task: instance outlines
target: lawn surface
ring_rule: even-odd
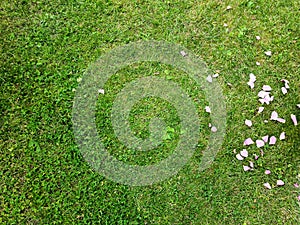
[[[300,121],[300,113],[295,104],[300,104],[299,15],[300,3],[295,0],[287,1],[283,0],[271,1],[256,0],[208,1],[121,1],[62,1],[58,0],[46,1],[13,1],[3,0],[0,4],[0,107],[1,113],[0,126],[0,223],[7,224],[232,224],[296,224],[300,222],[298,197],[300,190],[292,185],[300,181],[300,126],[294,126],[289,115],[294,113]],[[227,131],[223,145],[211,167],[200,173],[197,169],[210,133],[208,126],[210,119],[204,108],[208,103],[204,94],[187,74],[170,66],[148,62],[134,64],[119,71],[106,83],[104,96],[97,101],[97,127],[104,144],[112,155],[127,163],[142,165],[152,164],[166,158],[176,146],[180,129],[178,116],[172,105],[155,97],[142,100],[131,110],[130,119],[133,132],[142,139],[149,136],[148,125],[151,117],[159,115],[164,118],[169,128],[165,143],[153,151],[137,154],[120,143],[114,134],[109,118],[113,100],[125,83],[144,76],[157,76],[176,82],[191,96],[198,111],[200,122],[199,142],[193,158],[177,175],[164,182],[144,187],[133,187],[115,183],[95,172],[83,158],[75,142],[72,126],[72,108],[78,82],[90,64],[102,55],[114,48],[139,40],[157,40],[180,44],[202,58],[213,72],[221,74],[216,79],[222,87],[227,107]],[[244,140],[249,137],[255,140],[267,134],[278,137],[282,131],[286,132],[286,140],[277,141],[276,145],[263,147],[265,155],[255,162],[255,170],[244,172],[241,162],[236,159],[233,149],[242,150]],[[257,95],[263,84],[271,85],[275,99],[259,116],[256,111],[260,105]],[[271,121],[264,123],[274,109],[288,121],[284,124]],[[282,77],[290,81],[290,89],[286,96],[280,92]],[[267,181],[274,187],[277,179],[284,180],[285,185],[268,190],[262,186]],[[251,72],[258,78],[252,91],[247,84]],[[250,154],[259,154],[259,150],[254,145],[247,148]],[[245,119],[251,119],[254,124],[251,128],[244,126]],[[263,53],[269,50],[273,51],[271,58]],[[266,169],[272,170],[270,175],[263,174]],[[226,11],[228,5],[233,7]]]

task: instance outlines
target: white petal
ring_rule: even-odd
[[[265,55],[270,56],[272,55],[272,52],[271,51],[267,51],[266,50]]]
[[[252,121],[247,119],[245,121],[245,125],[247,125],[249,127],[253,126],[252,125]]]
[[[214,126],[212,126],[211,129],[211,131],[215,133],[216,131],[217,133],[217,128]]]
[[[259,156],[255,154],[254,155],[254,159],[257,160],[258,160]]]
[[[271,116],[270,120],[277,120],[278,118],[278,113],[275,111],[274,110],[271,114]]]
[[[254,164],[251,160],[249,163],[251,168],[255,167],[254,166]]]
[[[188,55],[185,51],[181,50],[183,51],[180,51],[180,54],[184,57],[186,57]]]
[[[205,111],[209,113],[211,113],[211,110],[209,106],[205,106]]]
[[[211,123],[208,124],[209,128],[213,127],[212,126]]]
[[[265,183],[263,184],[265,188],[266,186],[267,189],[271,189],[271,185],[268,183]]]
[[[214,73],[212,77],[214,78],[217,78],[219,75],[217,72],[215,75]]]
[[[267,136],[263,136],[262,139],[266,144],[268,141],[269,135],[265,135]]]
[[[249,166],[245,166],[243,165],[244,172],[245,171],[249,171],[251,168]]]
[[[262,91],[271,91],[273,89],[268,85],[263,85],[262,89],[264,90]]]
[[[282,132],[280,135],[279,139],[282,140],[286,139],[285,138],[285,132]]]
[[[287,89],[284,87],[282,87],[281,90],[284,95],[287,94]]]
[[[260,140],[256,140],[256,146],[259,148],[264,146],[265,145],[264,141]]]
[[[265,170],[265,174],[267,175],[271,174],[271,171],[269,170]]]
[[[263,112],[264,108],[265,107],[259,107],[258,112],[259,113]]]
[[[250,87],[252,90],[254,87],[254,82],[249,82],[251,81],[247,82],[247,83]]]
[[[264,91],[260,91],[258,94],[258,97],[263,98],[264,98],[269,95],[269,92]]]
[[[241,160],[245,159],[239,154],[238,155],[237,153],[236,158],[241,161]]]
[[[260,62],[256,62],[256,65],[259,66],[261,65]]]
[[[99,88],[98,93],[103,94],[105,93],[104,89],[100,89]]]
[[[223,24],[224,27],[228,27],[228,24],[226,23]]]
[[[259,99],[259,100],[262,104],[266,103],[264,99]]]
[[[291,114],[291,118],[295,126],[299,125],[298,124],[296,116],[297,115]]]
[[[264,123],[268,123],[268,120],[264,120]]]
[[[206,80],[210,83],[212,83],[212,76],[210,75],[208,76],[207,76]]]
[[[253,140],[251,138],[247,138],[244,142],[244,146],[245,144],[246,146],[249,145],[254,144]]]
[[[275,120],[281,123],[285,123],[286,122],[285,119],[281,118],[278,118]]]
[[[256,39],[259,40],[261,39],[260,36],[256,36]]]
[[[300,104],[297,104],[297,107],[300,108]]]
[[[240,151],[240,155],[246,158],[247,156],[248,158],[248,151],[246,149],[242,149],[244,150]]]
[[[275,136],[271,136],[273,137],[270,137],[269,145],[270,143],[270,145],[274,145],[275,144],[277,140]]]
[[[256,80],[256,76],[252,73],[249,74],[250,80],[248,81],[252,82],[255,82]]]
[[[277,180],[277,184],[276,182],[277,186],[283,186],[285,183],[281,180]]]
[[[229,4],[226,8],[226,10],[228,10],[232,9],[232,8]]]

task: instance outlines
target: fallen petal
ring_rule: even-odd
[[[263,112],[264,108],[265,107],[259,107],[258,112],[259,113]]]
[[[220,75],[217,73],[215,74],[211,77],[216,78]]]
[[[271,91],[273,89],[268,85],[263,85],[262,89],[264,90],[262,91]]]
[[[256,39],[259,40],[261,39],[260,36],[256,36]]]
[[[269,95],[269,92],[264,91],[260,91],[258,94],[258,97],[263,98],[264,98]]]
[[[209,128],[213,127],[212,126],[211,123],[208,124]]]
[[[226,23],[223,24],[224,27],[228,27],[228,24]]]
[[[226,7],[226,10],[229,10],[233,8],[231,7],[230,5]]]
[[[298,201],[300,201],[300,195],[297,197]]]
[[[205,111],[209,113],[211,113],[211,110],[209,106],[205,106]]]
[[[270,120],[277,120],[278,118],[278,113],[275,111],[274,110],[271,114],[271,116]]]
[[[261,156],[265,155],[264,154],[264,151],[262,150],[260,150]]]
[[[254,167],[254,163],[251,161],[250,160],[249,164],[252,169]]]
[[[285,183],[281,180],[277,180],[277,184],[276,182],[277,186],[283,186]]]
[[[210,75],[208,76],[207,76],[206,80],[210,83],[212,83],[212,76]]]
[[[271,51],[267,51],[266,50],[265,55],[270,56],[272,55],[272,52]]]
[[[252,125],[252,121],[247,119],[245,121],[245,125],[247,125],[249,127],[253,126]]]
[[[260,140],[256,140],[256,146],[259,148],[264,146],[265,145],[264,141]]]
[[[280,135],[279,139],[282,140],[286,139],[285,138],[285,132],[282,132]]]
[[[252,73],[249,74],[250,80],[248,81],[252,82],[255,82],[256,80],[256,76]]]
[[[281,118],[278,118],[275,120],[281,123],[285,123],[286,122],[285,119]]]
[[[297,115],[291,114],[291,118],[295,126],[299,125],[298,124],[296,116]]]
[[[247,138],[244,142],[244,146],[245,144],[246,146],[249,145],[254,144],[253,140],[251,138]]]
[[[260,62],[256,62],[256,65],[259,66],[261,65]]]
[[[294,186],[295,188],[299,188],[299,184],[297,183],[295,183]]]
[[[258,155],[254,154],[254,159],[256,160],[260,157]]]
[[[269,144],[272,145],[274,145],[275,144],[277,139],[275,138],[277,137],[273,136],[270,138],[270,140]]]
[[[241,161],[241,160],[245,159],[239,154],[238,155],[237,153],[236,158]]]
[[[297,104],[297,107],[300,108],[300,104]]]
[[[269,170],[265,170],[265,174],[268,175],[272,172]]]
[[[180,51],[180,54],[184,57],[186,57],[188,55],[185,51],[181,50],[183,51]]]
[[[245,171],[249,171],[251,168],[249,166],[245,166],[243,165],[244,172]]]
[[[281,90],[284,95],[287,94],[287,89],[284,87],[282,87]]]
[[[249,88],[253,89],[255,85],[254,86],[254,82],[249,82],[251,81],[247,82],[247,84],[251,87]]]
[[[248,158],[248,151],[246,149],[242,149],[244,150],[240,151],[240,155],[246,158],[247,156]]]
[[[266,186],[267,189],[271,189],[271,185],[268,183],[265,183],[263,184],[265,188]]]
[[[269,135],[265,135],[267,136],[263,136],[262,139],[266,144],[268,141]]]
[[[100,89],[99,88],[98,93],[103,94],[105,93],[104,89]]]
[[[217,133],[217,128],[214,126],[212,126],[211,129],[211,131],[215,133],[216,131]]]

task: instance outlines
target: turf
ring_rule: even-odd
[[[289,119],[286,124],[263,123],[273,109],[286,118],[292,113],[300,117],[295,104],[300,104],[299,35],[299,2],[279,0],[270,2],[260,0],[204,1],[89,1],[61,0],[45,1],[11,1],[5,0],[0,2],[0,75],[1,86],[0,93],[1,124],[0,133],[0,166],[1,170],[0,191],[0,223],[7,224],[293,224],[299,224],[299,203],[296,198],[300,193],[292,184],[300,181],[299,126],[294,126]],[[90,64],[102,55],[114,48],[139,40],[159,40],[182,45],[203,59],[213,72],[220,72],[217,80],[223,88],[227,107],[227,130],[224,143],[211,167],[200,173],[197,169],[210,132],[208,125],[210,118],[203,110],[207,103],[203,92],[199,90],[187,74],[170,66],[147,62],[134,64],[119,71],[105,85],[106,95],[97,101],[97,126],[100,136],[110,153],[120,160],[130,164],[146,165],[160,161],[170,154],[177,142],[180,129],[178,116],[170,104],[158,98],[148,98],[141,101],[134,107],[130,115],[130,121],[133,132],[142,139],[149,136],[148,125],[151,117],[158,115],[165,119],[169,128],[163,145],[151,152],[137,153],[128,149],[115,137],[109,117],[113,99],[126,83],[143,76],[159,76],[176,82],[193,98],[199,114],[200,124],[199,142],[192,160],[175,176],[164,182],[144,187],[133,187],[115,183],[98,174],[85,162],[75,142],[72,126],[72,108],[78,82]],[[234,149],[241,150],[244,139],[250,136],[254,139],[266,134],[279,135],[281,131],[286,131],[287,139],[275,145],[265,147],[265,156],[259,159],[254,171],[244,173],[241,162],[235,159]],[[257,90],[264,84],[272,85],[275,101],[260,115],[255,114],[258,107]],[[282,178],[286,183],[284,187],[267,190],[262,186],[264,182],[273,183]],[[291,88],[285,97],[280,91],[282,77],[289,80]],[[255,91],[251,91],[247,84],[251,72],[257,76]],[[250,130],[244,125],[245,118],[256,122]],[[269,58],[263,53],[270,49],[273,54]],[[264,175],[264,169],[271,169],[271,175]],[[257,149],[251,146],[248,152],[255,153]],[[225,10],[228,5],[232,6],[232,10]],[[256,35],[261,37],[260,42],[255,39]],[[255,66],[257,60],[262,66]]]

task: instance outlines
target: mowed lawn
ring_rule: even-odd
[[[295,126],[291,119],[293,113],[300,122],[300,109],[295,105],[300,104],[300,54],[299,1],[227,0],[190,1],[126,0],[106,1],[66,0],[31,0],[14,1],[4,0],[0,2],[0,125],[0,224],[7,224],[235,224],[299,224],[300,188],[295,187],[300,183],[300,125]],[[117,47],[140,40],[156,40],[179,44],[205,61],[212,72],[220,75],[213,81],[219,83],[226,99],[227,115],[227,131],[222,147],[210,168],[199,173],[198,168],[202,154],[208,143],[210,116],[205,110],[208,103],[203,92],[187,74],[171,66],[151,62],[137,63],[122,69],[112,76],[104,87],[105,93],[97,102],[97,114],[96,119],[99,136],[110,153],[118,159],[130,164],[145,165],[156,163],[172,154],[178,140],[180,131],[180,119],[171,104],[159,98],[152,97],[144,99],[134,106],[130,115],[131,128],[138,137],[146,139],[149,135],[148,125],[151,118],[158,115],[164,119],[168,127],[168,136],[164,138],[164,144],[152,151],[144,153],[135,153],[120,142],[113,132],[110,115],[114,99],[126,83],[145,76],[157,76],[177,83],[193,100],[198,112],[200,122],[199,141],[193,157],[175,176],[160,183],[149,186],[134,187],[116,183],[95,172],[83,158],[75,142],[72,121],[73,100],[80,80],[88,66],[104,54]],[[274,101],[267,105],[262,113],[257,112],[261,105],[257,95],[264,85],[271,85]],[[264,135],[274,136],[278,139],[275,145],[265,144],[260,150],[256,145],[242,146],[245,138],[260,139]],[[245,147],[250,155],[240,162],[235,156]],[[283,123],[269,120],[273,110],[287,122]],[[256,76],[255,88],[251,89],[247,84],[250,72]],[[284,85],[281,79],[289,80],[288,93],[284,95],[281,90]],[[244,172],[243,165],[249,165],[249,161],[254,162],[254,170]],[[284,181],[284,186],[276,186],[277,179]],[[254,124],[249,128],[245,124],[247,118]],[[279,140],[279,135],[285,131],[285,140]],[[267,182],[272,186],[271,190],[264,187]],[[265,170],[270,170],[272,174],[265,174]],[[254,154],[260,156],[256,161]]]

